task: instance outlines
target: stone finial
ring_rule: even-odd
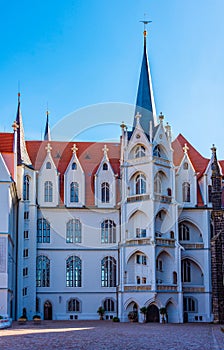
[[[107,145],[105,144],[102,150],[104,154],[104,156],[107,156],[107,154],[109,150],[107,147]]]
[[[187,154],[189,149],[189,148],[185,142],[185,144],[183,148],[184,153]]]
[[[47,153],[51,153],[52,147],[51,148],[50,143],[47,143],[47,146],[45,148],[47,152]]]
[[[71,149],[73,153],[73,154],[77,154],[76,153],[78,149],[75,143],[74,143],[72,148]]]
[[[135,117],[136,119],[136,124],[140,122],[140,118],[142,117],[140,113],[138,111]]]
[[[213,143],[211,150],[213,154],[216,154],[216,151],[217,149]]]
[[[160,111],[159,119],[160,123],[163,123],[164,117],[163,113],[161,112]]]
[[[120,126],[123,131],[126,127],[125,123],[124,122],[123,120]]]
[[[19,128],[19,126],[15,120],[12,125],[13,130],[14,132],[18,130],[17,129]]]

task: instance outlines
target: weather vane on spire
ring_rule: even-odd
[[[147,30],[146,29],[148,24],[153,22],[145,19],[141,21],[140,22],[144,24],[144,30],[143,34],[144,32],[144,37],[148,36],[147,35]],[[146,17],[146,14],[144,14],[144,17]]]

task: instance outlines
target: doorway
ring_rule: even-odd
[[[44,304],[44,320],[52,320],[52,305],[50,301],[46,301]]]
[[[159,310],[157,306],[153,304],[151,305],[149,305],[149,307],[147,309],[146,322],[160,322]]]

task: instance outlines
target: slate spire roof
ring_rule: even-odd
[[[135,115],[140,112],[141,116],[140,123],[145,133],[149,136],[150,121],[152,121],[152,127],[155,127],[157,125],[155,105],[153,93],[151,77],[149,64],[148,60],[147,47],[146,43],[147,33],[145,29],[144,34],[144,46],[142,63],[139,82],[137,94]],[[135,128],[136,124],[136,118],[134,118],[133,129]]]
[[[17,165],[25,164],[26,165],[32,165],[31,161],[28,154],[26,147],[24,131],[23,125],[22,116],[20,105],[20,93],[18,93],[18,106],[17,111],[16,122],[18,126],[17,137]]]
[[[44,140],[47,141],[51,141],[50,129],[49,122],[49,111],[46,112],[47,116],[45,129],[44,136]]]

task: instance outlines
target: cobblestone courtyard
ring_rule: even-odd
[[[0,330],[0,350],[8,349],[12,350],[21,349],[25,350],[30,349],[41,350],[45,349],[52,350],[58,349],[62,350],[75,349],[94,350],[103,349],[107,350],[112,349],[119,349],[140,350],[147,349],[158,350],[162,349],[171,350],[205,350],[209,349],[220,350],[224,350],[224,333],[221,332],[220,325],[204,324],[164,324],[166,325],[147,323],[148,324],[128,323],[115,323],[108,321],[42,321],[40,325],[35,325],[32,321],[23,326],[14,321],[12,328],[4,330]]]

